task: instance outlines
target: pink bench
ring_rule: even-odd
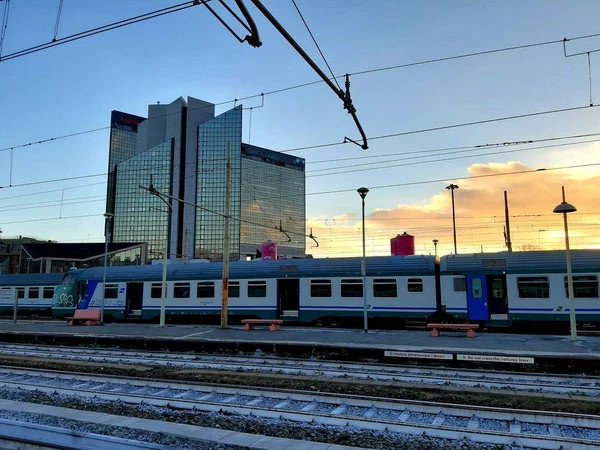
[[[471,338],[476,337],[475,330],[479,328],[479,324],[439,324],[431,323],[426,326],[431,329],[431,337],[439,337],[439,329],[462,330],[467,330],[467,337]]]
[[[240,322],[244,324],[244,330],[249,331],[254,329],[254,325],[270,325],[269,328],[270,331],[278,331],[280,328],[280,326],[283,322],[283,320],[256,319],[244,319]]]

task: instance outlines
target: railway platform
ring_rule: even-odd
[[[106,324],[101,327],[70,327],[65,322],[23,320],[14,325],[11,321],[0,321],[0,342],[76,345],[93,345],[153,350],[191,351],[209,353],[254,353],[351,361],[369,361],[462,366],[488,366],[536,370],[540,368],[562,372],[598,372],[600,368],[600,336],[580,336],[573,342],[568,335],[535,335],[481,332],[473,339],[466,338],[464,333],[445,333],[439,337],[431,337],[428,330],[407,330],[393,331],[375,330],[368,333],[355,329],[312,328],[284,326],[277,332],[257,329],[249,332],[238,326],[222,329],[214,325],[168,325],[162,328],[156,324]]]

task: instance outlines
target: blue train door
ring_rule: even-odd
[[[467,296],[468,318],[469,320],[478,321],[486,321],[490,319],[488,304],[487,285],[486,276],[484,275],[466,276],[467,284]]]

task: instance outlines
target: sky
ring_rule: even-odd
[[[320,244],[307,240],[307,252],[317,257],[354,256],[362,254],[361,201],[355,189],[364,186],[371,189],[365,200],[367,255],[390,255],[390,239],[404,231],[414,236],[417,254],[434,253],[433,239],[439,240],[438,253],[453,253],[451,198],[446,186],[454,182],[458,253],[504,250],[504,190],[508,197],[513,250],[564,248],[563,218],[551,212],[562,200],[561,185],[578,211],[569,216],[571,244],[575,248],[600,248],[598,192],[600,187],[599,125],[600,109],[590,106],[590,77],[592,104],[600,104],[600,47],[600,36],[566,41],[567,54],[585,53],[565,58],[562,42],[365,73],[360,72],[515,46],[562,40],[599,33],[600,2],[589,0],[557,1],[401,0],[295,0],[335,75],[351,74],[351,94],[360,121],[369,139],[368,151],[350,143],[290,152],[306,159],[307,225]],[[342,142],[345,136],[358,139],[357,129],[336,95],[323,82],[272,94],[268,92],[318,80],[315,73],[248,0],[263,43],[259,49],[238,42],[202,5],[0,63],[0,227],[3,237],[23,235],[64,242],[102,242],[109,134],[107,129],[40,144],[10,148],[56,137],[109,126],[111,109],[146,116],[148,104],[190,96],[219,104],[217,114],[232,108],[236,99],[264,93],[264,107],[255,109],[244,111],[244,141],[278,151]],[[59,0],[12,0],[1,56],[50,41],[54,35]],[[84,2],[64,1],[57,38],[175,4],[164,0]],[[323,69],[327,70],[291,0],[262,2]],[[582,109],[423,132],[428,129],[574,107]],[[260,97],[242,100],[244,107],[261,106]],[[45,181],[74,177],[86,177],[58,182]],[[226,18],[237,30],[234,19]]]

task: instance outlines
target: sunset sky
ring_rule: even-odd
[[[4,237],[22,235],[68,242],[102,242],[109,131],[105,129],[51,142],[15,148],[23,144],[109,126],[110,111],[115,109],[145,116],[148,104],[190,96],[219,104],[217,114],[234,107],[234,99],[265,93],[264,107],[251,110],[244,111],[244,141],[275,150],[288,152],[306,159],[307,230],[318,237],[319,247],[307,240],[307,252],[317,257],[362,255],[360,186],[371,189],[366,199],[367,255],[389,255],[391,238],[404,232],[414,235],[417,253],[434,254],[432,239],[439,239],[438,254],[453,252],[450,183],[461,186],[455,191],[458,252],[503,251],[504,191],[508,192],[513,248],[564,249],[562,217],[551,212],[561,199],[561,186],[565,186],[567,200],[579,209],[568,217],[573,248],[599,248],[600,120],[600,100],[600,38],[577,38],[599,33],[600,1],[499,1],[297,0],[298,5],[336,75],[351,74],[351,94],[362,125],[371,141],[366,152],[353,144],[339,144],[347,136],[357,140],[358,132],[336,95],[322,83],[275,93],[270,92],[317,80],[317,76],[253,6],[249,6],[259,28],[263,45],[259,50],[238,42],[201,6],[0,63],[1,107],[0,160],[0,225]],[[57,1],[12,2],[2,56],[53,39]],[[65,2],[60,22],[59,37],[173,4],[162,0],[107,1],[103,2]],[[326,68],[291,2],[264,1],[266,5],[322,68]],[[492,50],[542,43],[548,44],[403,67],[391,67]],[[260,106],[260,97],[241,101],[245,108]],[[508,119],[512,117],[570,108],[580,109]],[[565,58],[561,39],[566,38],[566,54],[585,53]]]

